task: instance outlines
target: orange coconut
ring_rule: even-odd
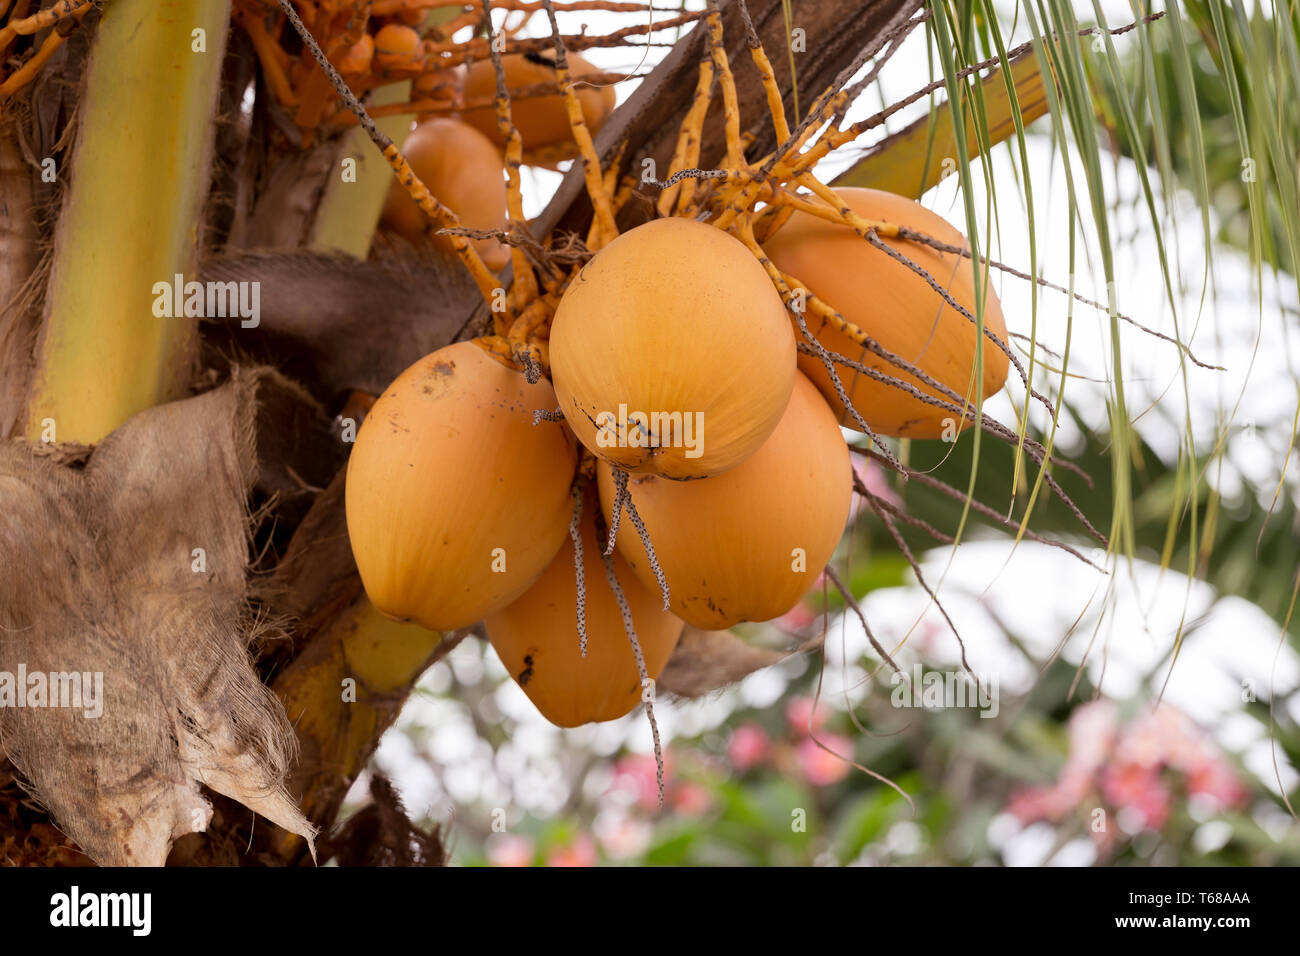
[[[629,231],[606,246],[572,279],[557,309],[549,338],[552,374],[562,411],[582,443],[595,454],[630,471],[684,479],[720,474],[744,460],[770,435],[786,408],[796,373],[794,338],[784,306],[761,265],[741,242],[717,229],[691,219],[656,219]]]
[[[866,242],[848,228],[798,211],[763,247],[774,263],[889,351],[895,353],[959,395],[975,397],[972,376],[975,361],[977,332],[974,323],[953,308],[916,273]],[[835,368],[859,414],[876,433],[919,438],[951,437],[957,431],[958,413],[925,403],[899,389],[843,366]],[[862,217],[903,225],[954,246],[967,247],[965,237],[942,218],[908,198],[862,187],[836,190],[850,208]],[[969,259],[910,241],[886,238],[882,240],[926,270],[965,309],[975,316],[975,288]],[[808,313],[808,327],[829,350],[900,379],[935,397],[944,397],[937,391]],[[1004,386],[1008,368],[1008,358],[993,342],[983,339],[982,391],[985,400]],[[818,385],[846,427],[855,427],[855,421],[837,398],[831,379],[819,357],[800,354],[798,367]],[[1005,343],[1008,333],[998,300],[989,284],[985,297],[985,326]]]
[[[346,516],[353,553],[368,597],[383,614],[440,631],[465,626],[506,605],[529,587],[555,555],[566,535],[571,511],[569,489],[576,464],[576,446],[563,423],[533,423],[533,410],[555,407],[554,391],[545,380],[529,385],[523,374],[505,365],[475,342],[462,342],[434,351],[403,372],[375,403],[360,430],[347,467]]]
[[[456,120],[440,117],[419,124],[406,140],[403,152],[411,166],[433,195],[455,212],[465,227],[476,229],[503,229],[507,223],[506,192],[503,161],[495,146],[476,130]],[[390,188],[381,217],[381,225],[412,242],[421,242],[427,237],[449,252],[451,247],[448,237],[432,235],[439,226],[429,220],[402,186],[394,181]],[[505,266],[509,255],[507,247],[495,238],[471,240],[490,269],[499,270]]]
[[[741,621],[764,621],[788,612],[809,590],[834,551],[845,526],[851,502],[852,476],[849,454],[832,411],[813,384],[800,374],[781,422],[759,450],[740,465],[718,476],[691,482],[672,482],[650,475],[629,477],[629,492],[648,534],[670,589],[671,610],[688,623],[707,630],[725,629]],[[658,590],[640,537],[625,513],[618,530],[617,547],[646,588]],[[600,496],[607,520],[612,520],[615,486],[609,465],[598,464]]]
[[[587,491],[582,527],[587,655],[581,656],[576,620],[576,583],[573,544],[568,540],[537,582],[516,601],[485,620],[488,637],[507,670],[545,718],[562,727],[616,719],[632,711],[641,702],[643,690],[635,658],[614,593],[607,581],[595,520],[597,504],[594,487]],[[645,590],[617,551],[612,557],[617,579],[626,596],[649,678],[656,679],[666,664],[683,630],[683,621],[663,610],[660,595]]]
[[[459,66],[423,72],[412,81],[412,100],[431,100],[450,103],[458,93],[462,84],[465,71],[464,66]]]
[[[363,75],[370,71],[375,51],[374,38],[369,34],[363,34],[358,42],[348,49],[337,65],[339,72],[346,75]]]
[[[535,97],[514,98],[514,93],[525,87],[558,81],[553,54],[509,54],[502,58],[507,87],[512,93],[512,117],[525,150],[573,140],[564,97],[561,93]],[[577,93],[585,122],[593,136],[616,105],[613,87],[595,87],[578,85]],[[496,94],[496,73],[492,60],[478,60],[468,68],[464,90],[465,102],[491,102]],[[499,145],[505,144],[499,131],[494,107],[489,105],[465,110],[461,117]],[[571,75],[575,79],[600,71],[576,53],[568,53],[567,60]]]
[[[419,34],[412,27],[395,23],[390,23],[379,30],[374,37],[374,64],[382,70],[409,70],[416,69],[421,65],[424,55],[423,44]]]

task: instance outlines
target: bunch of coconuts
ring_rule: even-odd
[[[505,145],[493,106],[477,106],[463,109],[454,116],[435,115],[420,122],[404,142],[403,153],[411,167],[432,194],[444,200],[467,228],[488,231],[505,229],[508,220],[503,150]],[[573,146],[572,131],[562,93],[512,100],[511,117],[525,151],[525,160],[538,159],[549,149]],[[450,241],[431,232],[435,228],[400,183],[391,186],[381,217],[381,229],[416,244],[428,241],[450,253]],[[447,99],[447,91],[458,89],[465,103],[489,101],[496,92],[495,64],[483,59],[456,71],[456,76],[440,81],[431,79],[430,99]],[[516,89],[557,81],[553,55],[532,53],[503,55],[502,64],[507,88]],[[585,123],[593,134],[600,129],[616,104],[612,86],[581,86],[576,92]],[[495,237],[471,240],[488,268],[499,272],[508,263],[509,249]],[[581,56],[570,53],[566,59],[575,79],[599,72]],[[415,82],[435,77],[439,74],[426,74]]]
[[[797,351],[798,328],[759,260],[734,236],[694,219],[667,218],[641,225],[616,238],[572,277],[555,314],[549,337],[551,377],[534,382],[475,340],[442,348],[409,367],[378,399],[358,434],[348,467],[346,505],[352,547],[367,593],[382,613],[441,631],[482,621],[503,664],[544,716],[561,727],[614,719],[631,711],[643,699],[640,672],[610,575],[618,581],[650,679],[659,675],[687,623],[710,630],[782,616],[809,591],[843,534],[852,497],[852,467],[840,427],[854,424],[820,358]],[[797,211],[763,246],[771,261],[869,336],[950,390],[972,395],[978,331],[926,279],[841,225]],[[924,402],[908,391],[845,367],[839,376],[855,410],[876,434],[935,439],[955,414]],[[861,217],[904,225],[958,248],[966,239],[946,222],[910,200],[874,190],[842,189],[839,196]],[[969,313],[976,309],[970,258],[892,238],[887,241],[924,269]],[[833,326],[808,325],[825,348],[936,396],[933,387],[875,356]],[[636,523],[621,517],[609,563],[603,554],[619,487],[625,487],[666,581],[669,607]],[[1006,356],[985,338],[981,393],[986,398],[1003,387]],[[596,458],[596,479],[574,515],[581,445]],[[1004,319],[991,289],[985,296],[985,327],[1005,342]],[[564,420],[534,417],[559,406]],[[578,614],[584,615],[585,655],[578,636]]]

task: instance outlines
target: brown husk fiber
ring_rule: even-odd
[[[0,750],[11,760],[31,794],[87,855],[102,865],[163,865],[175,836],[204,829],[212,813],[200,784],[236,800],[291,831],[312,839],[314,831],[281,784],[294,755],[294,739],[281,705],[254,673],[247,646],[268,629],[248,607],[245,582],[250,524],[245,500],[257,470],[254,430],[258,386],[279,376],[267,371],[237,371],[232,381],[210,392],[139,413],[102,441],[81,467],[66,466],[19,440],[0,444],[0,672],[102,672],[102,716],[87,718],[84,707],[0,707]]]

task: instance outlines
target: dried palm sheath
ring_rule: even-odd
[[[253,437],[257,390],[270,373],[240,372],[227,384],[206,394],[139,413],[107,437],[80,469],[57,463],[23,442],[0,444],[0,674],[79,674],[88,689],[102,679],[102,699],[87,706],[0,707],[0,745],[60,826],[100,865],[162,865],[176,836],[204,829],[212,812],[199,784],[231,797],[309,841],[315,833],[281,785],[295,746],[282,707],[254,672],[247,646],[262,628],[245,603],[250,520],[245,501],[257,468]]]

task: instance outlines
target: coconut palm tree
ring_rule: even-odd
[[[1034,295],[1014,350],[1009,425],[985,420],[978,388],[953,413],[979,422],[951,442],[857,436],[855,449],[908,481],[902,510],[859,486],[897,555],[971,536],[978,526],[1055,542],[1118,572],[1140,555],[1255,601],[1286,627],[1296,592],[1294,472],[1278,471],[1276,496],[1251,483],[1230,517],[1210,472],[1224,460],[1231,421],[1205,435],[1188,407],[1150,415],[1132,399],[1125,353],[1133,327],[1177,360],[1176,395],[1208,365],[1183,306],[1190,279],[1168,210],[1182,182],[1202,215],[1203,274],[1214,274],[1212,213],[1228,204],[1223,229],[1292,304],[1300,252],[1295,95],[1300,72],[1295,10],[1189,0],[1109,23],[1100,5],[884,0],[725,0],[669,13],[643,5],[580,0],[554,7],[617,23],[599,31],[560,30],[550,5],[424,0],[0,0],[0,516],[0,669],[103,674],[105,716],[93,722],[59,710],[0,708],[0,859],[25,863],[214,864],[441,863],[438,836],[414,833],[381,783],[373,807],[332,832],[343,800],[421,674],[481,626],[440,634],[384,617],[367,598],[348,543],[343,494],[347,457],[365,410],[401,371],[436,348],[495,330],[494,285],[465,238],[399,159],[411,119],[463,108],[436,84],[458,67],[513,52],[551,63],[554,85],[510,91],[516,102],[564,93],[574,138],[556,153],[528,152],[506,135],[512,265],[501,283],[522,311],[609,237],[696,198],[705,211],[719,168],[749,162],[759,184],[798,138],[838,163],[836,182],[918,198],[950,176],[972,276],[1022,274]],[[1102,289],[1116,288],[1126,215],[1151,228],[1147,282],[1165,291],[1162,321],[1129,315],[1119,297],[1065,288],[1054,315],[1100,315],[1104,365],[1089,408],[1073,399],[1069,335],[1040,344],[1048,254],[1068,247],[1068,275],[1092,259]],[[619,50],[634,64],[648,42],[671,44],[656,65],[627,81],[632,91],[591,138],[563,57],[581,50]],[[678,646],[660,688],[695,697],[781,658],[731,636],[695,634]],[[375,236],[394,171],[456,250]],[[543,212],[525,222],[514,196],[520,159],[565,171]],[[1063,157],[1064,219],[1034,217],[1046,185],[1030,155],[1036,140]],[[419,25],[422,55],[404,66],[376,39],[380,26]],[[937,79],[897,96],[884,81],[930,56]],[[1120,208],[1109,165],[1131,156],[1139,201]],[[1001,232],[1028,233],[1026,261],[995,262]],[[521,338],[508,357],[531,373],[545,351]],[[1281,351],[1294,330],[1263,329],[1263,347]],[[978,292],[970,319],[984,329],[987,295]],[[1078,434],[1067,457],[1058,450],[1058,428]]]

